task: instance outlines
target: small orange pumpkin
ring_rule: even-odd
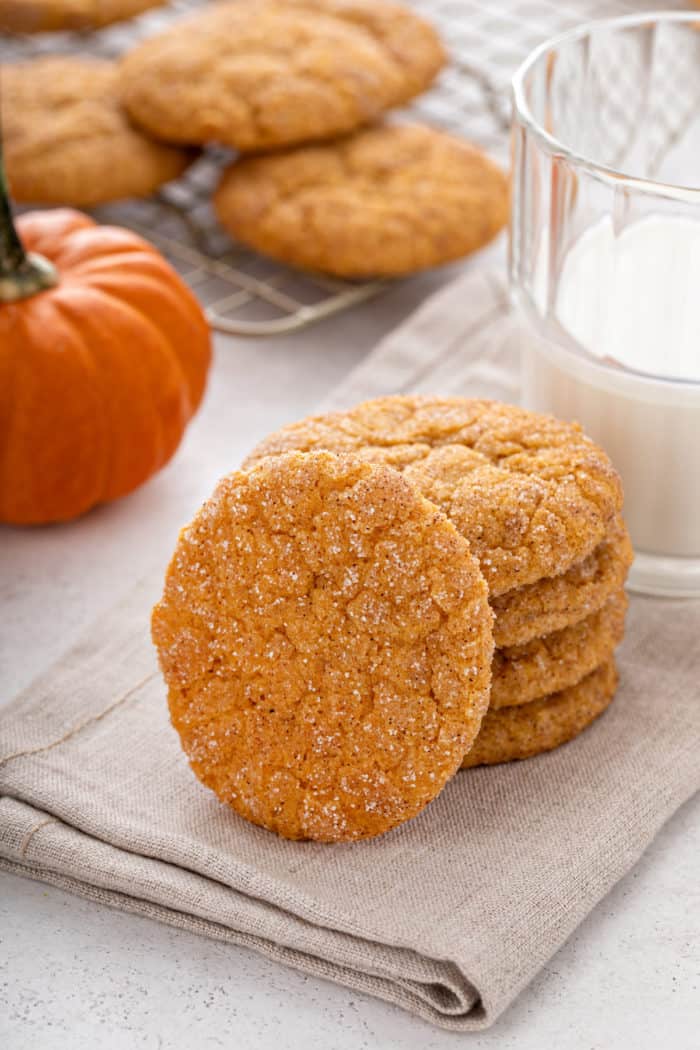
[[[86,215],[67,209],[27,213],[13,225],[0,159],[0,521],[16,524],[45,523],[71,519],[97,504],[129,493],[165,464],[179,444],[186,425],[202,399],[210,357],[210,332],[200,305],[176,273],[153,247],[129,230],[98,225]]]

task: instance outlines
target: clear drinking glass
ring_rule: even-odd
[[[513,201],[510,248],[511,287],[523,316],[523,402],[529,407],[578,421],[608,452],[625,482],[625,513],[637,555],[629,581],[635,590],[665,595],[700,595],[700,13],[694,14],[653,14],[592,23],[543,44],[523,65],[513,81]]]

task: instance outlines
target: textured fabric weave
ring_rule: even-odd
[[[610,710],[574,743],[525,763],[460,772],[420,817],[374,842],[335,846],[285,842],[242,821],[195,781],[168,721],[164,692],[149,639],[148,619],[162,580],[146,579],[73,649],[3,712],[0,728],[0,867],[66,888],[96,901],[233,943],[246,945],[282,962],[392,1001],[446,1028],[466,1030],[490,1025],[614,883],[632,866],[667,817],[700,786],[700,603],[633,598],[620,659],[621,689]],[[502,283],[488,274],[475,274],[442,290],[378,348],[332,397],[334,407],[387,392],[423,391],[517,398],[517,332]]]

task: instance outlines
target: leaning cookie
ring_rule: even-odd
[[[224,174],[213,202],[221,224],[234,238],[271,257],[294,266],[349,278],[404,275],[458,259],[484,246],[503,228],[508,216],[508,186],[505,174],[475,146],[448,134],[419,125],[374,127],[324,145],[311,145],[273,155],[243,159],[232,164]]]
[[[591,553],[608,534],[622,504],[621,481],[605,452],[583,434],[579,426],[496,401],[430,396],[389,396],[361,403],[351,409],[310,417],[286,426],[263,439],[246,460],[246,466],[288,450],[351,452],[399,470],[420,494],[440,506],[468,540],[494,596],[564,572]]]
[[[503,648],[495,650],[492,671],[491,710],[525,704],[576,684],[597,667],[608,660],[624,635],[625,615],[628,603],[624,591],[619,591],[608,600],[602,609],[574,625],[533,640],[524,645]]]
[[[416,815],[455,773],[478,731],[489,700],[492,631],[486,584],[465,540],[439,510],[416,494],[397,472],[356,459],[321,453],[285,455],[224,479],[181,536],[167,575],[164,594],[153,615],[153,636],[168,689],[171,718],[197,777],[243,817],[288,838],[341,841],[375,836]]]
[[[72,57],[44,57],[3,66],[0,74],[5,163],[11,190],[17,202],[40,204],[68,204],[86,208],[122,198],[148,196],[164,183],[181,175],[193,157],[188,151],[157,143],[132,126],[118,100],[116,64],[107,60]]]
[[[99,28],[117,21],[129,19],[152,7],[160,6],[165,0],[0,0],[0,32],[21,33],[31,33],[78,30]]]
[[[573,687],[522,706],[508,707],[488,712],[476,741],[462,763],[462,768],[494,764],[529,758],[553,749],[573,739],[602,714],[612,701],[619,679],[612,658]]]
[[[434,29],[410,11],[388,0],[240,0],[210,5],[137,46],[122,61],[122,96],[131,116],[150,133],[166,141],[197,144],[215,140],[243,151],[260,151],[349,132],[378,118],[387,108],[401,104],[428,86],[446,59]]]

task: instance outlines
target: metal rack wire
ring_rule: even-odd
[[[304,327],[376,295],[387,283],[382,281],[354,283],[296,271],[266,259],[232,242],[216,223],[209,201],[222,167],[232,156],[226,149],[214,148],[206,150],[184,176],[150,199],[120,202],[94,210],[97,219],[125,225],[145,234],[165,254],[199,296],[215,329],[238,335],[272,335]],[[403,0],[436,25],[449,47],[452,61],[432,89],[415,101],[406,113],[429,124],[446,128],[469,138],[505,160],[509,119],[509,84],[512,73],[529,51],[546,37],[584,21],[657,7],[656,0],[483,0]],[[95,33],[57,33],[18,37],[0,36],[0,59],[4,62],[51,53],[87,53],[114,58],[141,38],[161,30],[180,15],[199,6],[202,0],[176,0],[166,7],[157,8],[132,21],[117,24]]]

